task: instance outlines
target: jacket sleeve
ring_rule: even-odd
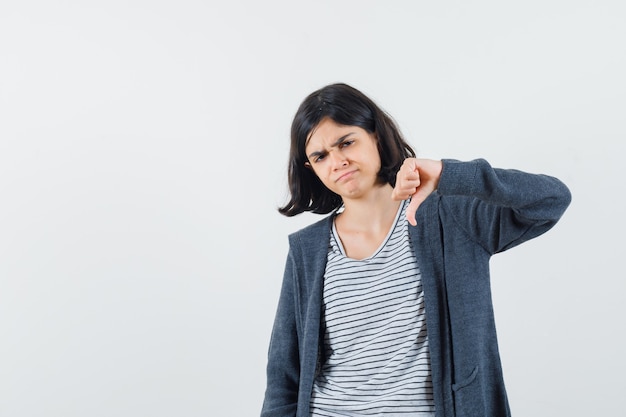
[[[443,168],[437,192],[442,196],[442,208],[474,239],[487,251],[492,254],[506,250],[528,240],[543,234],[555,225],[571,202],[571,195],[569,190],[560,180],[546,175],[525,173],[517,170],[492,168],[488,162],[482,159],[465,162],[451,160],[443,160]]]
[[[297,321],[295,307],[295,275],[296,271],[292,248],[290,248],[285,267],[281,292],[272,332],[268,354],[267,373],[267,383],[263,405],[260,417],[295,417],[297,409],[299,378],[300,371],[299,366],[299,358]]]

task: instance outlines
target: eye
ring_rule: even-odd
[[[315,163],[320,162],[325,159],[326,154],[322,154],[318,155],[318,156],[314,158],[314,161]]]
[[[345,140],[340,144],[340,148],[344,148],[353,144],[354,142],[354,140]]]

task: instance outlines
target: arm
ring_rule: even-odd
[[[393,196],[396,200],[412,194],[412,200],[407,210],[407,217],[411,223],[415,225],[415,212],[419,206],[435,189],[442,197],[442,208],[450,213],[464,230],[490,253],[500,252],[541,234],[553,227],[571,202],[571,195],[566,186],[556,178],[514,170],[494,169],[484,160],[480,159],[468,162],[449,160],[437,161],[412,159],[405,162],[398,174]]]
[[[299,360],[294,291],[294,276],[295,272],[293,255],[290,249],[285,268],[281,292],[269,347],[267,369],[267,383],[264,401],[260,417],[292,417],[296,416],[299,379]]]
[[[462,162],[451,160],[444,160],[438,191],[443,197],[442,202],[444,209],[449,211],[461,227],[490,253],[496,253],[510,248],[544,233],[553,227],[561,217],[571,201],[570,191],[560,180],[546,175],[525,173],[517,170],[492,168],[487,161],[480,159],[469,162]]]

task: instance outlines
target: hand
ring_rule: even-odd
[[[417,224],[415,217],[416,211],[423,201],[437,188],[443,165],[441,161],[411,158],[407,158],[396,175],[396,184],[392,193],[393,200],[404,200],[411,197],[411,201],[406,210],[406,217],[410,224],[414,226]]]

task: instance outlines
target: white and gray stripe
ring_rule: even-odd
[[[358,260],[347,258],[333,225],[324,283],[325,363],[315,381],[311,399],[311,415],[328,417],[365,416],[435,416],[424,308],[424,302],[419,269],[410,243],[405,212],[407,201],[400,205],[393,227],[378,250],[369,258]]]

